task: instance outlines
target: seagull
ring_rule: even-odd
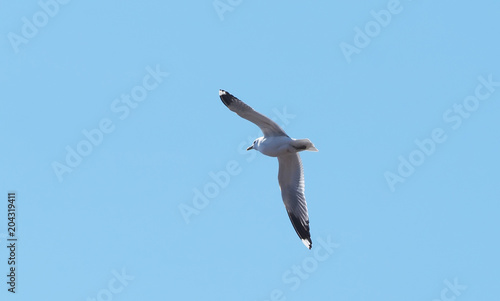
[[[261,114],[228,92],[223,90],[219,90],[219,95],[224,105],[241,117],[257,125],[262,131],[264,136],[256,139],[246,150],[256,150],[267,156],[278,158],[279,164],[278,180],[283,201],[292,224],[299,237],[307,248],[311,250],[312,242],[310,235],[308,211],[305,196],[305,189],[304,174],[301,159],[298,152],[303,151],[318,151],[317,149],[309,139],[294,139],[289,137],[279,125],[267,117]]]

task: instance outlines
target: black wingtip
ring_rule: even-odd
[[[227,91],[220,89],[219,91],[219,95],[223,103],[227,106],[231,105],[231,104],[233,101],[234,96],[227,92]]]
[[[307,248],[310,249],[312,248],[312,241],[310,235],[309,223],[308,219],[304,225],[300,220],[299,218],[298,218],[290,212],[288,212],[289,217],[296,232],[299,237]]]

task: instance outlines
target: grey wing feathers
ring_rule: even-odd
[[[287,136],[283,129],[272,120],[256,111],[252,108],[231,94],[224,90],[220,90],[219,95],[223,103],[232,111],[236,113],[241,117],[250,121],[258,126],[266,137],[273,136]]]
[[[296,232],[306,246],[311,250],[312,244],[310,236],[308,212],[305,196],[305,186],[303,169],[301,160],[298,153],[294,153],[287,155],[278,157],[279,163],[279,171],[278,178],[282,196],[289,217]]]

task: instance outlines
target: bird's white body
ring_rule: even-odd
[[[255,140],[254,149],[259,151],[263,154],[272,157],[276,157],[290,153],[290,142],[293,140],[289,137],[285,136],[276,136],[274,137],[261,137]]]
[[[304,150],[317,151],[317,150],[308,139],[294,139],[287,136],[271,136],[269,137],[261,137],[255,140],[252,148],[259,151],[263,154],[272,157],[277,157],[287,155],[291,153],[296,153]]]

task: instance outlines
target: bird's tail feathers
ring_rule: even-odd
[[[300,151],[304,150],[317,152],[318,150],[314,145],[309,139],[294,139],[291,143],[293,147],[299,151]]]

